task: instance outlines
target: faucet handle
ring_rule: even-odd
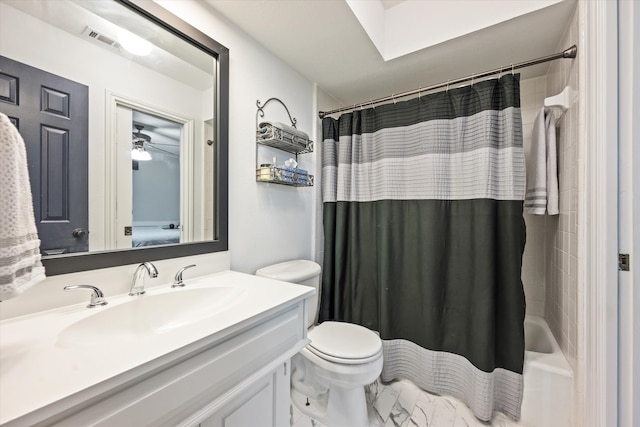
[[[184,287],[185,285],[182,278],[182,274],[186,269],[191,268],[197,266],[194,264],[192,264],[179,269],[175,276],[174,281],[171,287],[173,288],[178,287]]]
[[[94,286],[90,285],[72,285],[64,287],[64,291],[68,291],[80,289],[89,289],[91,292],[90,302],[87,306],[87,308],[94,308],[94,307],[107,305],[108,303],[104,297],[103,292],[98,288]]]

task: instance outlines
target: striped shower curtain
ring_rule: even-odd
[[[521,413],[525,299],[520,275],[526,230],[522,214],[525,189],[525,173],[518,75],[509,74],[500,78],[400,102],[343,114],[338,120],[328,117],[323,120],[322,177],[324,237],[324,268],[320,320],[341,320],[361,324],[381,333],[384,351],[383,382],[405,377],[427,391],[453,396],[465,402],[480,420],[490,420],[493,411],[500,411],[517,420]]]

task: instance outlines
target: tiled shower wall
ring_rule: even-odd
[[[578,247],[582,243],[578,227],[583,227],[583,219],[578,208],[579,193],[584,191],[584,179],[579,179],[584,173],[583,144],[584,138],[580,135],[579,117],[579,58],[553,62],[547,75],[547,93],[555,95],[568,86],[577,91],[570,107],[557,123],[557,138],[559,181],[559,215],[547,218],[547,268],[545,308],[545,318],[572,368],[576,373],[578,350],[578,315],[579,289],[578,264],[583,252]],[[577,44],[578,28],[577,14],[574,14],[561,45],[561,49]]]
[[[523,121],[525,155],[529,155],[533,123],[544,102],[544,97],[558,94],[568,85],[575,91],[569,109],[561,116],[556,124],[559,188],[559,215],[547,216],[524,215],[527,228],[527,242],[523,258],[522,278],[527,302],[527,314],[544,317],[574,372],[574,425],[582,425],[581,415],[584,398],[584,380],[581,376],[584,364],[584,273],[584,236],[585,214],[584,203],[585,191],[584,118],[580,111],[581,101],[581,90],[584,86],[584,77],[581,71],[584,60],[584,52],[579,49],[583,40],[584,17],[579,3],[569,23],[564,36],[556,51],[561,51],[575,44],[579,47],[577,59],[552,61],[547,76],[521,81],[521,106]]]
[[[578,347],[579,264],[582,258],[581,241],[580,237],[584,226],[579,207],[579,200],[584,190],[584,161],[580,141],[584,141],[579,124],[579,59],[552,61],[546,76],[521,81],[521,103],[525,156],[529,156],[534,121],[542,106],[546,95],[557,95],[568,85],[576,91],[570,109],[560,117],[556,125],[559,185],[559,215],[543,216],[524,214],[527,230],[527,243],[524,251],[522,277],[527,303],[527,314],[544,317],[573,369],[576,370]],[[567,32],[558,50],[562,50],[577,43],[578,25],[576,12],[567,28]]]
[[[522,278],[526,299],[526,315],[545,317],[545,286],[546,238],[547,216],[533,215],[524,213],[526,227],[527,239],[523,256]],[[537,77],[520,81],[521,101],[521,109],[523,125],[523,139],[526,159],[530,157],[533,124],[543,105],[547,87],[547,76]]]
[[[576,93],[568,110],[558,123],[558,179],[560,186],[560,214],[558,218],[547,219],[547,281],[545,303],[545,318],[574,373],[573,425],[583,425],[584,401],[584,369],[585,363],[584,338],[584,306],[585,282],[584,277],[585,209],[585,119],[581,108],[584,104],[585,25],[585,15],[582,2],[576,2],[577,6],[558,49],[564,49],[574,44],[578,46],[578,58],[553,62],[547,74],[547,94],[557,94],[569,85]]]
[[[585,363],[584,338],[584,302],[585,282],[584,278],[585,194],[585,119],[582,111],[584,88],[585,40],[584,31],[585,16],[582,2],[576,2],[577,6],[558,50],[562,50],[574,44],[578,46],[578,57],[571,60],[553,61],[547,75],[547,93],[554,96],[568,86],[576,91],[569,108],[558,122],[557,140],[559,179],[559,216],[547,218],[546,257],[546,273],[545,318],[574,373],[573,426],[583,425],[584,399],[584,379],[583,375]]]

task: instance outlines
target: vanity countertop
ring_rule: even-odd
[[[226,271],[189,280],[185,288],[171,288],[169,284],[150,288],[146,294],[138,297],[122,295],[107,298],[109,305],[90,309],[84,303],[0,321],[0,426],[35,411],[58,413],[60,402],[66,402],[63,407],[81,402],[169,364],[176,360],[225,340],[287,306],[309,297],[316,291],[312,288],[230,271]],[[97,330],[88,342],[65,342],[60,339],[69,328],[104,310],[108,310],[138,298],[216,287],[232,287],[240,291],[213,315],[201,317],[189,324],[146,335],[138,335],[131,339],[111,339],[108,332]]]

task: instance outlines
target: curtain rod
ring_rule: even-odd
[[[425,87],[387,96],[351,106],[343,107],[325,112],[321,111],[318,113],[320,120],[326,116],[334,113],[346,111],[373,105],[424,92],[440,88],[465,82],[471,80],[501,73],[504,71],[519,69],[558,59],[567,58],[575,58],[577,54],[577,46],[573,45],[565,50],[554,54],[515,64],[511,64],[491,70],[448,81]]]

